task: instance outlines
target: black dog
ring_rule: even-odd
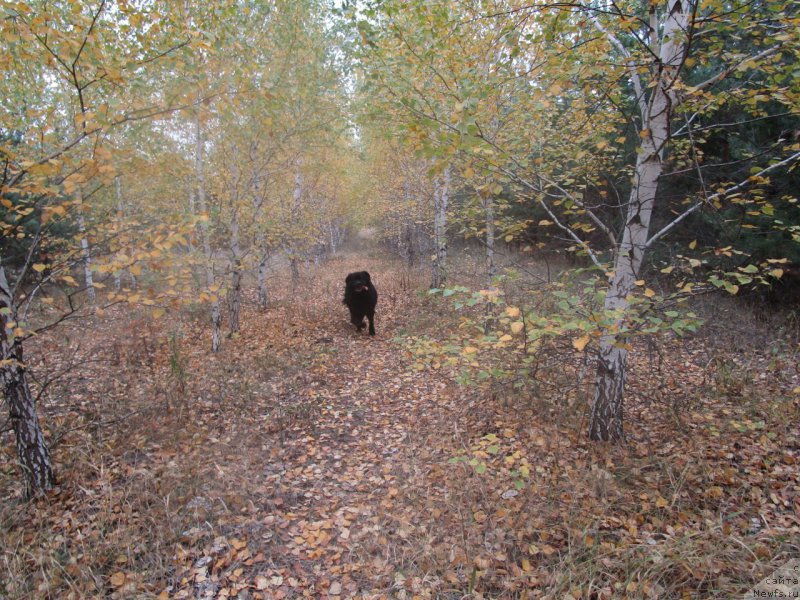
[[[345,289],[343,302],[349,309],[352,323],[357,326],[359,331],[365,327],[363,320],[367,317],[369,324],[369,334],[375,336],[374,319],[374,313],[378,298],[377,292],[372,283],[368,272],[364,271],[347,274],[345,282]]]

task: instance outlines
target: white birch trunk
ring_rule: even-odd
[[[196,197],[198,210],[202,213],[208,214],[206,198],[204,166],[204,141],[199,112],[195,115],[196,137],[196,155],[195,160],[197,193]],[[208,221],[202,221],[200,227],[203,248],[206,259],[206,282],[209,289],[214,288],[215,280],[213,260]],[[221,343],[221,316],[219,299],[217,298],[211,302],[211,319],[212,331],[211,350],[214,354],[219,350]]]
[[[120,234],[122,227],[124,211],[121,189],[120,177],[116,176],[114,179],[115,192],[117,203],[117,233]],[[114,279],[114,287],[117,292],[119,292],[121,288],[121,271],[115,271],[113,275]]]
[[[18,462],[22,469],[25,483],[25,496],[29,498],[52,488],[55,482],[49,451],[45,442],[36,411],[35,402],[27,380],[22,343],[13,337],[12,332],[14,327],[9,324],[17,320],[17,310],[10,287],[7,281],[4,267],[0,263],[0,381],[9,410],[9,420],[15,435],[15,443]]]
[[[238,213],[234,208],[230,229],[231,236],[230,247],[232,255],[233,263],[231,278],[231,284],[228,294],[229,320],[230,335],[240,332],[240,319],[242,276],[242,254],[240,245],[240,241],[238,217]]]
[[[447,220],[447,209],[449,197],[450,175],[450,166],[448,163],[441,178],[436,177],[434,184],[434,257],[432,273],[431,288],[439,288],[445,285],[447,277],[447,240],[446,236]]]
[[[333,221],[329,221],[329,239],[331,251],[331,255],[335,255],[338,251],[339,247],[339,240],[340,236],[339,227],[337,223]]]
[[[640,99],[639,105],[643,108],[641,134],[642,146],[637,159],[633,186],[627,211],[622,240],[615,257],[614,274],[605,299],[605,310],[616,315],[614,327],[602,333],[591,410],[589,435],[592,440],[615,441],[623,440],[623,403],[626,374],[627,351],[624,345],[626,340],[615,331],[624,326],[629,295],[634,289],[644,257],[659,179],[662,173],[664,150],[670,138],[669,127],[673,109],[677,104],[673,88],[686,49],[688,24],[692,6],[680,0],[669,0],[658,61],[654,66],[654,83],[649,100]]]
[[[261,260],[259,261],[257,278],[258,292],[258,300],[259,304],[263,309],[267,309],[269,301],[267,281],[269,256],[269,251],[264,250]],[[263,248],[263,243],[258,245]]]
[[[89,241],[86,233],[85,220],[83,214],[83,210],[82,197],[80,192],[78,192],[79,202],[78,227],[79,233],[81,234],[80,241],[82,261],[81,259],[84,275],[84,282],[89,302],[94,305],[96,301],[96,293],[93,281],[93,275],[91,269],[91,253]]]
[[[496,240],[495,227],[495,206],[493,197],[487,197],[484,204],[485,216],[485,246],[487,286],[492,286],[494,277],[496,276],[495,253],[495,244]]]
[[[485,251],[486,271],[487,289],[491,290],[495,289],[495,284],[494,279],[496,275],[495,254],[495,223],[494,200],[492,196],[487,196],[484,200],[485,228]],[[486,302],[486,314],[485,333],[489,333],[493,325],[493,319],[492,319],[494,304]]]
[[[299,169],[299,166],[302,165],[302,160],[298,160],[298,168],[295,173],[294,180],[294,185],[292,197],[292,206],[291,210],[292,218],[292,222],[296,221],[302,199],[303,185],[303,181],[302,174]],[[294,241],[293,246],[290,250],[290,254],[289,261],[291,274],[293,285],[297,283],[300,275],[299,266],[297,255],[296,241]]]

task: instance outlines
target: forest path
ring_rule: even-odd
[[[380,295],[374,338],[350,326],[337,281],[358,265],[320,269],[294,292],[293,301],[279,300],[266,313],[245,315],[243,333],[202,374],[217,372],[217,381],[191,384],[206,391],[201,419],[211,430],[199,454],[193,442],[193,467],[203,481],[200,492],[186,504],[197,512],[198,526],[187,536],[194,547],[205,538],[203,557],[191,552],[184,557],[178,596],[204,596],[253,585],[268,597],[350,597],[366,593],[387,593],[393,586],[425,589],[430,582],[405,582],[403,574],[410,561],[428,563],[436,557],[425,557],[435,526],[437,497],[444,492],[428,478],[449,468],[455,408],[444,379],[414,368],[409,354],[393,337],[420,313],[414,307],[421,299],[407,289],[409,273],[385,267],[373,276]],[[194,353],[191,360],[209,360],[200,353]],[[215,523],[213,537],[207,531],[209,523]]]
[[[798,464],[796,437],[779,435],[797,413],[796,370],[775,371],[756,382],[769,398],[741,380],[706,384],[706,344],[676,340],[653,360],[641,347],[633,357],[627,409],[630,442],[613,448],[590,443],[585,436],[586,395],[580,379],[582,360],[567,338],[542,355],[530,388],[456,384],[456,368],[435,368],[436,343],[423,371],[410,347],[425,351],[423,336],[447,344],[453,335],[469,336],[449,302],[426,297],[427,273],[407,270],[394,261],[362,251],[307,269],[295,284],[277,272],[269,309],[258,309],[250,291],[243,308],[241,333],[225,339],[220,353],[209,354],[208,304],[180,308],[160,320],[124,304],[32,339],[28,351],[37,382],[50,382],[40,401],[60,486],[38,503],[22,503],[17,470],[10,459],[0,473],[6,495],[0,507],[0,596],[12,598],[234,598],[245,600],[296,598],[423,599],[581,597],[622,597],[633,572],[646,586],[629,597],[721,597],[715,591],[754,582],[753,548],[770,557],[760,536],[770,534],[777,550],[759,572],[767,574],[797,554]],[[345,274],[369,269],[380,293],[374,338],[355,330],[341,301]],[[452,280],[477,281],[478,264],[461,258]],[[695,570],[697,564],[715,565],[717,575]],[[674,419],[674,407],[686,406],[683,420]],[[774,523],[776,535],[753,523]],[[716,526],[724,517],[732,533]],[[511,364],[514,352],[499,355]]]

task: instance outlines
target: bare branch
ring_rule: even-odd
[[[715,200],[742,189],[748,186],[753,178],[760,177],[772,171],[790,164],[796,161],[800,160],[800,151],[779,162],[765,168],[736,185],[721,192],[716,193],[695,203],[649,239],[645,244],[645,248],[651,247],[654,243],[673,229],[679,223],[703,206]]]
[[[611,44],[618,50],[625,60],[634,89],[636,100],[643,119],[647,113],[647,105],[641,79],[630,54],[621,42],[599,22],[596,14],[590,14],[589,18],[598,30],[605,35]]]
[[[763,51],[757,54],[743,59],[729,66],[714,76],[695,86],[689,88],[688,93],[685,97],[679,100],[679,103],[688,96],[701,91],[723,80],[745,63],[753,61],[757,62],[774,54],[780,50],[780,46],[774,46]]]
[[[574,202],[576,206],[585,211],[592,222],[605,233],[609,240],[612,248],[616,251],[617,245],[617,239],[613,231],[590,209],[581,200],[570,193],[557,183],[550,180],[540,174],[536,174],[539,179],[558,190],[563,196],[568,198]]]
[[[537,197],[537,201],[542,207],[557,226],[568,234],[572,240],[585,250],[592,261],[598,268],[604,268],[599,259],[586,242],[579,237],[573,230],[561,222],[548,204],[540,197]],[[503,167],[498,167],[500,172],[527,188],[536,194],[541,194],[542,189],[527,180],[520,177],[515,173]]]

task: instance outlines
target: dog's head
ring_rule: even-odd
[[[368,291],[371,286],[371,279],[369,273],[365,271],[348,274],[345,281],[347,289],[351,290],[356,293],[362,293]]]

